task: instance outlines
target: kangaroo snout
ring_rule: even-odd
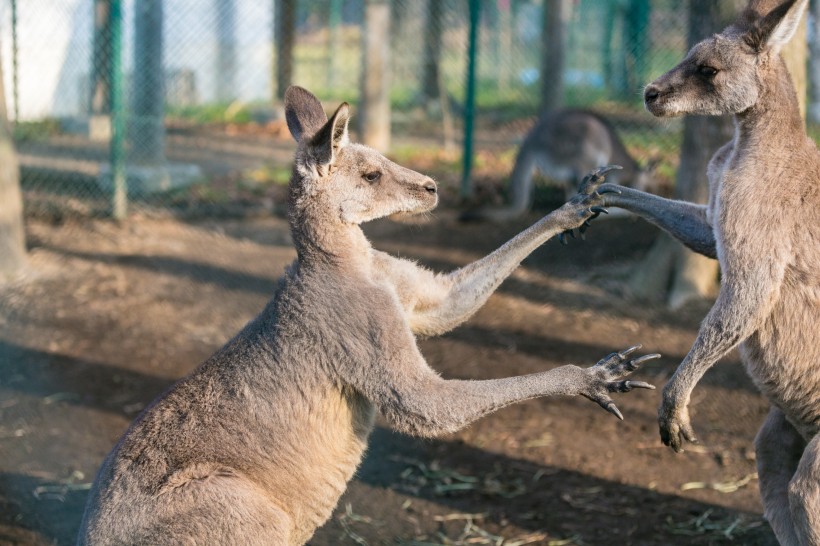
[[[431,179],[429,179],[423,183],[422,186],[428,193],[432,194],[436,194],[437,192],[437,186],[435,182]]]
[[[660,89],[656,86],[651,84],[645,88],[644,95],[644,100],[647,105],[655,102],[660,97],[661,93]]]

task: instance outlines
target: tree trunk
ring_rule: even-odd
[[[329,90],[335,90],[339,81],[339,54],[342,48],[341,24],[342,22],[342,0],[330,0],[330,4],[328,12],[328,26],[329,30],[328,43],[327,85]]]
[[[111,26],[112,22],[110,0],[94,0],[94,34],[93,39],[91,96],[89,98],[89,110],[91,114],[109,115],[111,111],[111,84],[110,80],[112,56],[111,51]]]
[[[217,72],[216,93],[217,101],[225,103],[236,99],[236,81],[237,59],[236,36],[236,0],[216,0],[217,26]]]
[[[425,35],[423,36],[424,52],[422,66],[422,86],[420,92],[422,103],[427,104],[439,98],[439,75],[442,46],[442,38],[444,7],[444,2],[440,0],[427,0],[426,7],[426,16]]]
[[[820,123],[820,0],[811,0],[810,5],[811,20],[812,24],[808,32],[810,53],[808,71],[808,78],[810,82],[809,90],[810,94],[808,109],[808,119],[815,124]]]
[[[390,98],[390,4],[388,0],[366,0],[362,44],[363,58],[360,96],[362,101],[359,109],[360,137],[363,143],[381,151],[387,151],[390,146],[390,125],[391,121]]]
[[[22,208],[22,201],[19,182],[19,170],[14,147],[11,127],[8,120],[5,98],[5,92],[2,65],[0,63],[0,281],[10,278],[21,270],[25,264],[25,244]]]
[[[275,54],[276,96],[279,100],[283,100],[285,91],[293,83],[293,52],[295,40],[295,33],[297,0],[275,0],[275,38],[276,50]]]
[[[645,299],[665,300],[670,307],[678,308],[692,299],[709,295],[717,288],[718,261],[691,252],[667,234],[663,233],[634,273],[629,283],[632,294]],[[684,122],[684,131],[680,164],[676,179],[675,198],[705,204],[708,199],[708,179],[706,173],[708,162],[717,149],[732,138],[733,124],[730,116],[719,117],[687,116]],[[739,0],[690,0],[688,41],[690,46],[722,29],[731,22],[741,8]]]
[[[94,30],[92,50],[91,81],[89,100],[89,139],[99,141],[108,141],[111,137],[111,112],[112,36],[112,17],[111,0],[94,0]]]
[[[163,52],[163,0],[141,0],[135,4],[134,37],[134,58],[131,91],[130,152],[129,159],[133,162],[141,165],[152,166],[165,164],[164,146],[165,141],[164,122],[164,75]]]
[[[783,47],[781,54],[789,71],[797,93],[802,119],[806,120],[806,103],[808,82],[807,73],[808,52],[807,33],[807,14],[804,13],[799,26],[794,36],[790,42]]]
[[[542,43],[541,82],[541,112],[553,111],[561,107],[563,102],[563,83],[564,61],[565,54],[564,49],[564,41],[567,0],[544,0],[543,9]]]

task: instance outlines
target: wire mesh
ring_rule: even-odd
[[[110,93],[116,77],[123,82],[124,168],[130,206],[162,210],[266,210],[281,203],[281,187],[288,179],[290,143],[281,106],[282,87],[292,82],[309,88],[331,107],[343,100],[360,104],[363,61],[362,40],[365,0],[144,0],[29,0],[19,3],[3,0],[0,12],[0,36],[9,110],[14,114],[27,212],[33,214],[71,211],[84,215],[110,214],[113,183]],[[659,177],[672,181],[681,136],[679,124],[659,124],[642,110],[640,91],[644,83],[674,64],[686,50],[686,0],[560,0],[563,4],[563,92],[556,107],[582,107],[601,112],[614,123],[629,149],[640,161],[660,159]],[[433,169],[445,188],[457,185],[463,135],[469,13],[468,2],[461,0],[424,1],[392,0],[390,4],[390,100],[393,138],[390,153],[400,160]],[[543,109],[542,60],[547,41],[545,11],[557,2],[538,0],[494,0],[481,2],[478,38],[475,126],[476,188],[503,194],[518,145]],[[122,5],[121,73],[112,72],[111,4]]]

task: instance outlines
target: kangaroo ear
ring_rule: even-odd
[[[317,133],[327,121],[327,117],[318,99],[310,92],[300,86],[289,86],[284,95],[286,119],[288,127],[294,139],[298,142],[304,137],[309,137]]]
[[[786,0],[757,20],[749,31],[747,37],[747,42],[758,51],[768,50],[777,54],[781,49],[794,35],[798,27],[808,0]]]
[[[322,126],[315,135],[311,138],[310,143],[312,154],[318,166],[329,165],[335,161],[339,150],[349,142],[348,129],[348,123],[350,115],[349,105],[345,102],[340,105],[329,121]]]

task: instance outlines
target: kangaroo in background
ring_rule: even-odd
[[[606,169],[589,177],[576,197],[486,257],[449,274],[440,275],[372,248],[358,224],[391,214],[427,212],[437,204],[437,185],[429,178],[391,162],[372,149],[348,142],[349,105],[341,104],[329,121],[318,100],[303,88],[290,87],[285,94],[286,120],[298,144],[289,191],[289,220],[298,257],[280,281],[276,294],[261,314],[189,376],[181,380],[140,415],[102,464],[89,498],[79,538],[80,544],[302,544],[327,520],[362,457],[377,409],[398,430],[425,437],[454,432],[484,415],[515,402],[548,395],[582,395],[622,418],[609,394],[652,385],[622,379],[655,354],[632,359],[636,347],[610,355],[588,369],[569,365],[539,373],[496,380],[445,380],[427,365],[417,346],[415,335],[440,335],[467,320],[529,253],[556,234],[578,227],[595,213],[588,204]]]
[[[790,0],[776,4],[753,0],[733,25],[694,46],[683,61],[645,88],[645,107],[656,116],[735,114],[735,138],[716,152],[709,165],[710,198],[707,206],[664,199],[631,189],[607,184],[600,187],[598,204],[626,208],[664,229],[693,250],[721,261],[722,285],[717,301],[703,322],[694,345],[664,389],[659,415],[661,439],[678,452],[686,441],[696,441],[687,408],[695,384],[714,363],[739,343],[746,369],[773,406],[755,441],[760,490],[767,518],[782,545],[820,545],[820,317],[820,153],[805,131],[794,86],[779,52],[794,34],[808,0]]]
[[[566,109],[548,113],[541,118],[526,136],[517,154],[509,185],[510,205],[503,207],[488,207],[469,212],[464,215],[464,219],[484,219],[501,222],[519,217],[529,210],[532,203],[533,179],[536,171],[563,185],[568,199],[576,193],[580,182],[586,174],[603,165],[615,164],[621,166],[622,170],[612,173],[608,178],[614,183],[621,183],[643,191],[656,191],[657,186],[653,181],[654,161],[643,168],[628,152],[610,121],[604,117],[591,111],[574,109]]]

